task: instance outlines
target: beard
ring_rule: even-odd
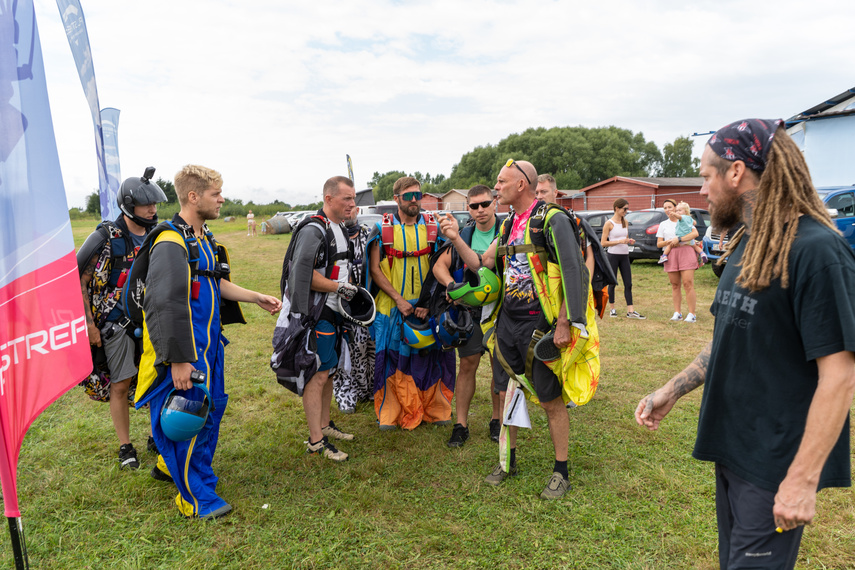
[[[745,202],[744,198],[733,190],[725,195],[715,204],[710,203],[711,226],[723,234],[733,228],[743,221],[743,210]]]
[[[421,209],[419,204],[413,204],[409,205],[401,205],[401,209],[406,216],[414,217],[418,215]]]

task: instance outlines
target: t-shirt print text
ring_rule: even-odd
[[[716,301],[722,307],[738,308],[739,312],[728,311],[726,312],[717,312],[718,318],[723,318],[725,325],[738,327],[745,330],[750,324],[750,316],[754,315],[754,311],[757,300],[747,295],[731,290],[723,290],[720,289],[716,291]]]

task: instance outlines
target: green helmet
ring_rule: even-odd
[[[454,283],[447,288],[447,294],[452,300],[457,301],[470,306],[476,307],[489,304],[497,300],[499,296],[501,288],[501,283],[498,276],[491,270],[485,267],[481,267],[477,272],[467,271],[468,279],[462,283]]]

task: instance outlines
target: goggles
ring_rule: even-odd
[[[423,195],[421,191],[411,191],[407,192],[396,194],[396,196],[401,197],[403,201],[420,201]]]

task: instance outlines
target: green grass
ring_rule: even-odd
[[[711,335],[712,319],[707,310],[717,281],[707,266],[697,273],[699,320],[695,325],[668,322],[671,311],[668,280],[655,263],[633,263],[636,308],[649,320],[606,319],[598,322],[602,338],[602,375],[598,393],[588,405],[571,411],[571,492],[563,501],[545,502],[537,498],[551,471],[552,449],[543,412],[530,408],[533,430],[521,430],[518,451],[521,475],[496,489],[482,482],[497,461],[497,447],[486,437],[490,408],[487,368],[482,364],[470,419],[472,437],[461,450],[446,448],[450,427],[423,426],[411,432],[378,432],[371,404],[361,404],[356,415],[344,416],[333,410],[333,419],[357,435],[356,441],[340,445],[352,458],[343,466],[305,455],[306,428],[300,399],[278,385],[267,364],[274,319],[256,306],[244,306],[248,325],[227,327],[226,381],[231,400],[225,416],[215,464],[221,494],[236,510],[221,521],[205,522],[181,519],[174,505],[175,488],[148,477],[155,457],[142,454],[143,470],[121,473],[116,460],[117,444],[106,405],[89,401],[80,387],[63,396],[34,422],[21,451],[18,478],[20,504],[33,568],[509,568],[717,568],[713,466],[690,458],[701,392],[686,395],[655,434],[637,427],[631,416],[639,398],[664,382],[694,357]],[[817,521],[805,531],[798,568],[855,568],[855,503],[852,490],[832,489],[819,494]],[[246,237],[244,224],[213,222],[212,231],[230,248],[235,283],[275,295],[288,236]],[[143,449],[148,427],[148,412],[132,412],[132,439]],[[78,246],[94,226],[95,221],[74,221],[74,233]],[[9,538],[0,540],[0,565],[13,566]],[[618,309],[623,309],[622,290],[618,288]]]

